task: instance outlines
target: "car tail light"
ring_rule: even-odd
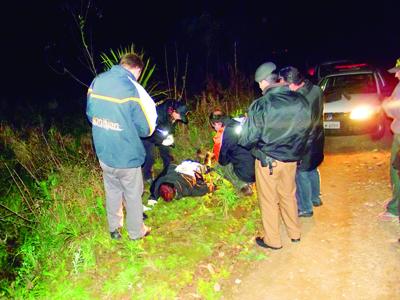
[[[364,63],[360,63],[358,64],[353,64],[343,65],[339,65],[335,66],[335,69],[348,69],[359,68],[368,66],[368,64]]]

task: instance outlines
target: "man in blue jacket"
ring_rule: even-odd
[[[112,239],[120,239],[123,222],[123,206],[125,206],[127,231],[131,240],[136,240],[145,236],[150,232],[150,228],[146,227],[143,222],[143,208],[141,196],[143,192],[143,182],[141,168],[145,158],[145,150],[140,138],[149,136],[153,133],[156,123],[157,116],[154,102],[144,89],[137,81],[143,68],[143,63],[140,57],[134,54],[127,54],[121,58],[119,66],[113,66],[110,70],[99,75],[94,79],[88,91],[87,106],[87,116],[92,125],[92,130],[94,145],[102,169],[106,196],[106,202],[107,216],[110,234]]]

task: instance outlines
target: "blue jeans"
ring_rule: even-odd
[[[305,213],[309,213],[313,212],[313,205],[321,205],[320,194],[320,178],[318,169],[317,168],[311,171],[303,171],[297,170],[296,175],[296,186],[297,188],[296,195],[298,206],[298,210]]]

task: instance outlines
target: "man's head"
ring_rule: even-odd
[[[172,201],[176,194],[176,190],[173,184],[165,183],[164,183],[160,185],[159,190],[159,194],[163,199],[164,201],[168,202]]]
[[[209,120],[210,124],[216,132],[217,131],[219,130],[224,126],[223,121],[224,117],[225,119],[225,115],[221,110],[217,109],[209,115]]]
[[[302,87],[304,84],[304,78],[297,68],[290,66],[283,68],[279,71],[279,79],[280,81],[288,84],[290,89],[293,91],[295,91]]]
[[[390,73],[394,73],[396,78],[398,78],[400,81],[400,57],[396,62],[395,67],[392,68],[387,71]]]
[[[142,69],[143,71],[144,64],[141,58],[137,55],[132,53],[128,53],[121,57],[119,64],[133,74],[137,80],[139,79]]]
[[[265,62],[267,63],[264,63],[258,67],[255,73],[255,80],[259,85],[260,89],[263,90],[270,85],[277,82],[277,74],[275,73],[276,67],[275,63],[269,62]]]
[[[186,124],[188,123],[188,120],[187,115],[189,111],[186,105],[180,101],[174,100],[175,101],[171,101],[172,105],[168,107],[168,113],[173,122],[179,120]]]

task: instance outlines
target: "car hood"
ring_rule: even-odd
[[[331,101],[328,103],[324,103],[324,113],[350,112],[356,108],[362,106],[368,106],[373,108],[379,111],[381,106],[381,102],[379,98],[378,94],[351,94],[346,96],[342,95],[340,96],[341,98],[335,101]]]

